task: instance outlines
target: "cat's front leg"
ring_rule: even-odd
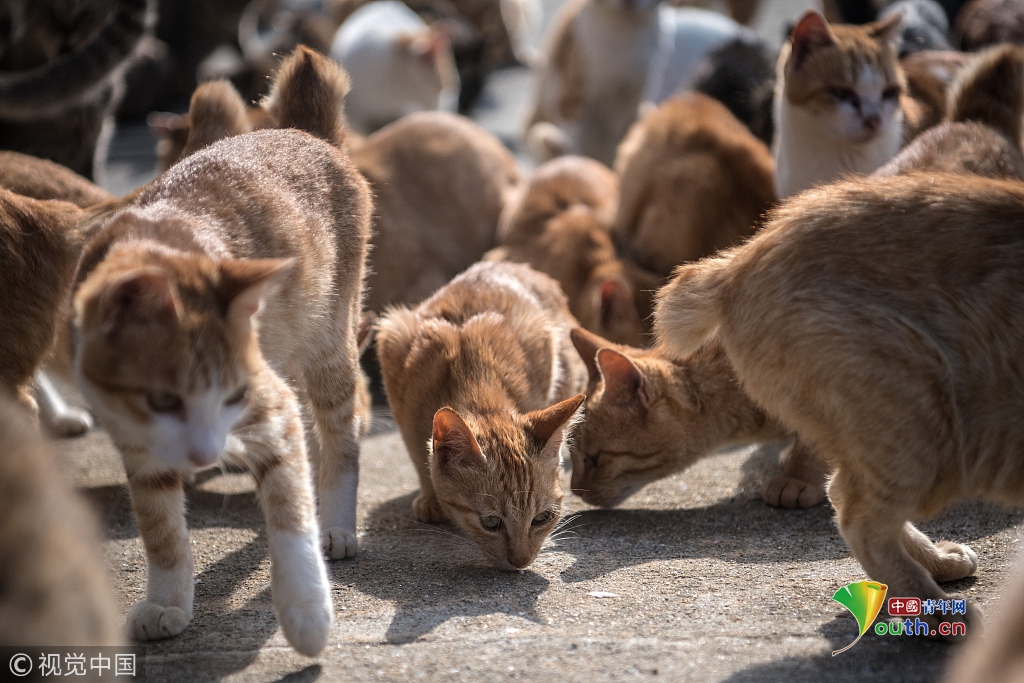
[[[322,651],[327,644],[333,619],[333,610],[322,553],[309,465],[306,454],[303,428],[297,398],[282,384],[271,393],[275,404],[265,410],[275,416],[274,420],[246,430],[246,458],[256,480],[265,515],[271,567],[271,585],[275,608],[286,639],[300,653],[313,656]]]
[[[823,501],[825,496],[825,485],[829,469],[828,465],[811,450],[799,437],[794,442],[782,450],[779,457],[782,473],[771,480],[767,485],[764,492],[764,499],[769,505],[786,508],[805,508],[817,505]]]
[[[194,589],[193,579],[194,565],[184,513],[184,493],[180,474],[174,471],[146,469],[138,472],[128,472],[128,482],[135,514],[146,551],[148,570],[147,599],[134,605],[128,613],[127,626],[129,635],[139,641],[157,640],[176,636],[184,630],[192,616]]]

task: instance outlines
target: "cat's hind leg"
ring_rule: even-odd
[[[327,644],[333,619],[333,610],[321,548],[310,469],[305,447],[305,435],[297,397],[281,380],[271,379],[261,387],[259,399],[265,404],[250,407],[251,422],[237,424],[236,431],[245,445],[245,460],[256,480],[261,504],[264,509],[271,567],[271,585],[274,604],[285,637],[298,652],[310,656],[318,654]]]
[[[918,597],[922,599],[945,600],[949,597],[938,585],[937,580],[951,580],[965,577],[973,573],[977,565],[976,555],[967,547],[954,544],[935,545],[908,521],[906,511],[887,505],[872,494],[870,483],[840,467],[830,482],[829,495],[836,509],[838,526],[851,551],[871,579],[887,584],[889,596]],[[934,626],[941,620],[956,621],[951,615],[923,618]],[[973,620],[978,612],[969,607],[966,619]]]
[[[814,454],[798,437],[794,442],[780,453],[779,460],[782,467],[782,473],[771,480],[767,485],[764,492],[764,499],[769,505],[786,508],[806,508],[820,504],[825,496],[825,485],[828,472],[828,465]]]
[[[165,470],[148,470],[141,472],[127,472],[133,507],[146,552],[148,569],[147,598],[133,606],[127,615],[127,627],[129,635],[138,641],[158,640],[178,635],[185,629],[192,616],[194,588],[193,581],[194,564],[184,515],[185,503],[181,476],[176,472]]]
[[[314,420],[319,444],[318,483],[319,513],[322,529],[324,551],[330,559],[353,558],[357,552],[356,509],[359,469],[360,437],[363,431],[362,423],[366,418],[364,377],[359,369],[355,329],[349,334],[343,334],[334,347],[308,364],[304,372],[306,394]],[[351,323],[359,322],[357,316]]]

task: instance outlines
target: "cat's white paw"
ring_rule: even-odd
[[[307,656],[314,656],[320,653],[326,646],[329,638],[332,622],[331,604],[329,598],[322,602],[315,604],[305,604],[281,608],[279,614],[282,630],[288,642],[300,653]]]
[[[412,505],[415,518],[419,521],[427,523],[435,524],[443,522],[445,518],[437,501],[435,496],[420,494],[414,500]]]
[[[93,418],[87,411],[73,407],[69,407],[58,414],[47,416],[45,423],[46,428],[54,435],[60,438],[68,438],[82,435],[89,431],[94,425]]]
[[[357,536],[354,532],[343,529],[339,527],[324,530],[322,544],[324,552],[328,558],[332,560],[352,558],[356,555],[358,546]]]
[[[127,618],[127,627],[129,635],[137,641],[142,642],[169,638],[179,635],[187,626],[190,620],[189,616],[184,610],[173,606],[167,607],[148,601],[142,601],[134,605],[129,612]]]
[[[775,507],[792,508],[805,508],[817,505],[823,501],[825,496],[825,489],[821,485],[790,477],[779,475],[769,482],[764,493],[765,502]]]
[[[968,546],[948,541],[940,541],[934,545],[940,552],[940,557],[933,575],[936,581],[943,582],[961,579],[974,574],[978,566],[978,558],[976,553]]]

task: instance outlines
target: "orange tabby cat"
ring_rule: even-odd
[[[74,493],[57,467],[55,456],[32,427],[23,410],[0,394],[0,555],[3,559],[0,580],[0,643],[6,646],[64,646],[119,645],[123,641],[118,613],[102,558],[100,537],[90,510]]]
[[[636,122],[619,148],[615,167],[621,178],[621,197],[613,230],[617,244],[625,256],[662,277],[667,277],[678,264],[697,259],[742,241],[753,233],[761,216],[775,201],[773,165],[770,151],[718,101],[695,92],[668,100]],[[646,317],[650,310],[640,312]]]
[[[659,347],[648,350],[619,346],[579,328],[572,331],[572,341],[590,371],[586,405],[587,417],[569,448],[573,462],[572,491],[589,503],[606,507],[616,506],[646,484],[685,469],[699,459],[726,446],[761,441],[791,441],[793,433],[763,412],[743,391],[721,346],[713,343],[679,361],[667,357]],[[767,484],[763,497],[768,504],[783,507],[810,507],[823,501],[826,469],[799,440],[779,454],[783,472]]]
[[[1024,153],[1021,148],[1022,120],[1024,116],[1024,48],[1005,46],[994,48],[976,58],[973,64],[963,70],[950,90],[946,121],[922,134],[906,147],[890,162],[878,170],[874,175],[887,175],[917,171],[968,173],[994,178],[1012,178],[1024,180]]]
[[[818,12],[808,11],[801,17],[779,55],[775,109],[776,135],[774,148],[777,195],[784,199],[817,184],[827,183],[852,173],[868,174],[894,157],[901,147],[903,118],[900,103],[904,82],[893,43],[900,29],[900,14],[895,14],[882,21],[864,26],[829,25]]]
[[[139,191],[103,221],[86,246],[74,281],[72,339],[78,384],[121,452],[149,565],[148,598],[134,606],[128,616],[129,631],[140,641],[180,634],[192,617],[193,561],[185,522],[182,480],[194,468],[225,460],[246,466],[255,476],[266,516],[274,604],[286,638],[302,654],[313,655],[325,648],[333,616],[319,538],[331,558],[350,557],[356,553],[355,512],[360,427],[357,335],[370,209],[368,187],[340,148],[346,130],[336,105],[348,86],[343,70],[302,46],[281,67],[295,92],[272,91],[269,109],[281,125],[301,130],[266,130],[228,138],[194,153]],[[304,414],[316,428],[308,440],[319,467],[319,525],[302,427]]]
[[[977,496],[1018,504],[1024,499],[1024,434],[1019,417],[1024,407],[1024,215],[1024,184],[968,175],[915,174],[854,180],[809,192],[778,209],[770,223],[748,243],[719,257],[679,268],[675,280],[659,293],[656,330],[669,352],[683,358],[716,334],[752,400],[793,430],[833,467],[828,493],[836,509],[839,529],[869,577],[887,584],[891,595],[947,598],[937,583],[970,576],[977,568],[977,555],[969,547],[950,542],[933,543],[910,522],[933,515],[958,499]]]
[[[34,412],[36,404],[29,390],[29,384],[54,344],[58,316],[72,279],[84,237],[76,227],[83,214],[82,210],[70,203],[56,200],[44,201],[28,198],[0,188],[0,318],[4,321],[5,331],[0,337],[0,384]]]
[[[419,476],[420,492],[413,504],[414,515],[421,521],[436,523],[448,517],[501,568],[522,570],[536,558],[541,546],[560,518],[562,506],[561,464],[569,433],[580,417],[585,370],[569,344],[569,331],[575,324],[556,281],[523,265],[486,261],[473,266],[415,309],[393,308],[380,321],[377,338],[381,370],[392,411]]]
[[[444,112],[422,112],[409,115],[372,135],[351,152],[353,161],[369,182],[375,197],[375,219],[366,308],[380,312],[389,304],[420,302],[476,261],[494,245],[499,216],[508,196],[520,179],[516,161],[498,139],[467,118]]]
[[[643,329],[629,276],[635,269],[617,259],[610,232],[618,197],[618,180],[612,171],[598,162],[583,157],[565,156],[548,162],[537,168],[505,207],[498,233],[499,245],[484,257],[489,260],[507,260],[526,264],[555,278],[568,298],[571,312],[586,328],[620,343],[641,344]]]

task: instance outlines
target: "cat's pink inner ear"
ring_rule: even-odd
[[[608,330],[615,320],[623,317],[624,313],[621,308],[632,301],[632,296],[625,283],[615,279],[607,279],[602,283],[600,292],[601,298],[601,321],[602,329]]]
[[[221,278],[218,291],[223,300],[227,302],[228,319],[238,322],[247,322],[258,310],[270,286],[278,276],[293,267],[296,259],[243,259],[222,261],[219,265]]]
[[[454,468],[479,468],[487,462],[467,423],[453,410],[446,407],[437,411],[434,415],[432,437],[432,452],[442,470]]]
[[[596,357],[599,349],[611,345],[611,343],[597,335],[579,326],[571,330],[570,337],[574,346],[587,367],[590,381],[595,383],[600,377],[600,371],[597,365]]]
[[[808,10],[800,19],[792,31],[790,38],[792,45],[792,52],[798,66],[815,50],[835,43],[835,38],[825,18],[815,10]]]
[[[530,425],[530,429],[538,439],[546,443],[569,421],[576,417],[582,405],[586,398],[586,394],[579,394],[546,408],[529,413],[525,416]]]
[[[649,386],[642,373],[633,361],[622,353],[610,348],[603,348],[597,352],[597,361],[605,384],[604,391],[606,397],[613,400],[622,402],[637,401],[646,407],[652,402],[652,398]]]
[[[166,273],[157,269],[141,269],[125,273],[118,277],[108,286],[101,300],[100,310],[103,327],[108,332],[117,326],[123,324],[151,322],[159,320],[178,320],[180,315],[180,305],[172,283]]]

